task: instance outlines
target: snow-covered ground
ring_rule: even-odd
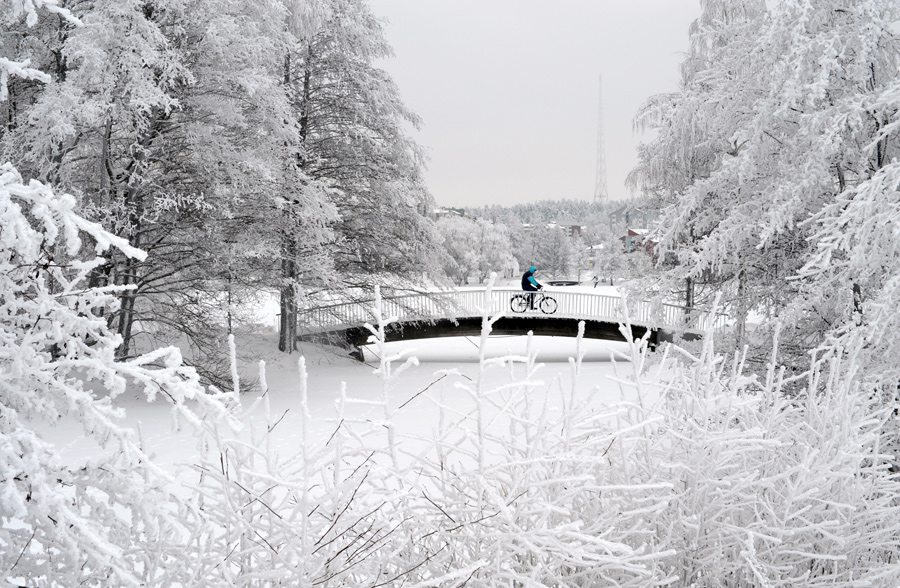
[[[312,425],[306,436],[309,444],[323,444],[336,429],[339,399],[346,398],[342,420],[359,422],[362,428],[385,419],[384,397],[397,436],[405,439],[430,438],[441,416],[440,407],[449,407],[463,415],[472,405],[471,393],[464,390],[481,376],[480,387],[485,392],[525,379],[527,367],[520,361],[479,370],[479,337],[461,337],[413,340],[390,343],[384,348],[390,355],[403,354],[403,359],[394,363],[394,371],[410,356],[418,360],[392,381],[386,397],[382,380],[376,372],[380,361],[373,345],[365,348],[365,364],[348,357],[346,350],[304,343],[296,353],[290,355],[277,351],[277,298],[262,296],[255,312],[245,313],[253,322],[237,340],[243,408],[251,406],[260,395],[260,362],[264,362],[265,375],[272,418],[259,411],[242,416],[246,431],[261,426],[268,417],[278,421],[272,437],[284,453],[297,453],[301,444],[303,388],[299,364],[302,357],[306,370],[306,397]],[[563,398],[589,398],[600,407],[617,402],[625,394],[615,379],[617,372],[627,378],[632,370],[628,345],[618,342],[587,339],[580,342],[582,355],[581,376],[574,378],[570,359],[578,355],[575,338],[533,336],[530,351],[540,366],[531,378],[536,392],[552,412],[562,405]],[[149,404],[138,392],[115,400],[126,412],[126,421],[140,431],[144,446],[162,466],[173,472],[189,471],[179,467],[196,463],[200,449],[192,431],[178,429],[172,420],[170,403],[160,400]],[[64,419],[40,433],[71,463],[92,458],[101,450],[76,421]],[[529,354],[527,337],[489,337],[483,354],[490,359],[512,356],[522,358]],[[617,296],[615,287],[589,284],[574,286],[546,286],[547,291],[580,291]],[[519,280],[500,280],[499,287],[515,286]],[[470,285],[465,289],[484,290],[485,285]]]
[[[272,414],[280,418],[274,437],[286,451],[297,451],[301,433],[302,387],[299,363],[302,358],[306,367],[308,409],[313,419],[309,440],[314,443],[324,441],[335,428],[338,402],[344,389],[349,402],[344,412],[344,419],[376,421],[384,417],[382,381],[375,372],[380,362],[371,348],[366,350],[366,364],[344,356],[345,351],[306,344],[293,355],[278,352],[276,333],[269,331],[238,339],[238,354],[255,358],[241,363],[241,375],[248,382],[258,380],[259,360],[264,362]],[[457,405],[461,411],[471,399],[458,385],[475,382],[479,373],[479,338],[457,337],[388,343],[388,353],[416,357],[419,365],[411,365],[389,386],[388,401],[396,431],[400,437],[428,436],[438,420],[437,403]],[[192,463],[198,450],[191,432],[173,430],[169,404],[162,401],[148,403],[136,393],[118,402],[127,412],[127,421],[140,429],[145,447],[153,453],[159,463],[174,471],[176,465]],[[581,342],[583,354],[581,376],[577,379],[576,394],[601,404],[619,401],[623,393],[615,379],[617,372],[627,377],[632,367],[625,358],[629,348],[623,343],[585,339]],[[539,365],[535,380],[547,384],[539,388],[551,407],[571,392],[573,379],[570,361],[576,354],[576,339],[560,337],[534,337],[531,344]],[[77,424],[64,420],[42,433],[58,446],[62,455],[71,460],[86,459],[98,451],[97,445],[87,440]],[[525,365],[490,366],[482,374],[481,389],[488,390],[525,378]],[[486,357],[526,356],[527,337],[490,337],[486,349]],[[241,395],[243,406],[249,406],[261,394],[256,385]],[[257,413],[246,417],[246,427],[259,426],[264,415]],[[394,370],[402,364],[402,360],[394,363]]]

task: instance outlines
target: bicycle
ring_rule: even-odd
[[[557,301],[552,297],[539,290],[535,292],[525,292],[513,295],[510,302],[510,307],[513,312],[518,313],[523,313],[531,307],[530,296],[535,295],[535,307],[545,314],[551,314],[555,313],[558,307]]]

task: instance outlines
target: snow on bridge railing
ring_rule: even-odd
[[[391,296],[382,298],[382,313],[385,318],[396,317],[402,321],[426,321],[482,316],[486,290],[476,289],[463,289]],[[630,300],[627,304],[629,321],[633,324],[671,330],[702,332],[721,329],[724,325],[724,316],[694,309],[687,313],[685,307],[669,304]],[[593,320],[617,323],[624,322],[625,317],[621,296],[578,291],[544,290],[558,302],[558,310],[551,316],[559,318]],[[365,300],[315,307],[301,311],[304,330],[308,332],[325,331],[361,326],[365,323],[375,324],[374,300]],[[501,311],[507,316],[548,316],[536,311],[527,311],[522,315],[510,311],[510,302],[513,296],[522,293],[520,289],[492,288],[489,313],[492,317]]]

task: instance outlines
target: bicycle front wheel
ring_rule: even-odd
[[[551,314],[555,313],[558,307],[557,301],[553,298],[548,296],[544,296],[540,303],[540,309],[543,313],[547,314]]]
[[[511,310],[516,313],[523,313],[529,306],[529,300],[527,295],[521,294],[516,294],[511,298],[510,305]]]

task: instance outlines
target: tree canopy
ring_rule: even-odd
[[[683,64],[680,91],[651,98],[637,117],[638,126],[654,130],[656,136],[642,148],[640,165],[632,172],[631,183],[656,196],[666,207],[661,236],[663,258],[675,264],[668,273],[668,291],[697,290],[694,300],[710,302],[713,293],[723,293],[722,304],[738,321],[737,343],[763,349],[771,327],[788,330],[797,357],[818,346],[847,348],[856,346],[888,353],[894,345],[878,335],[893,319],[881,311],[894,300],[895,262],[873,251],[891,239],[898,200],[895,164],[900,73],[900,43],[891,26],[900,16],[896,2],[881,0],[803,2],[798,0],[728,2],[706,0],[691,33],[690,51]],[[765,318],[756,338],[749,338],[742,328],[752,316]],[[883,364],[877,370],[890,380],[899,372]]]
[[[182,337],[202,356],[214,355],[234,302],[261,288],[282,292],[283,349],[289,350],[306,294],[327,284],[333,288],[358,284],[360,275],[378,275],[387,280],[421,275],[432,249],[431,199],[421,179],[422,153],[404,132],[419,119],[404,106],[390,77],[372,63],[390,52],[378,22],[361,0],[325,0],[310,2],[212,0],[155,2],[101,0],[60,9],[53,3],[25,3],[16,10],[45,15],[42,19],[11,20],[4,25],[3,48],[9,56],[3,71],[22,74],[9,84],[5,124],[0,133],[0,151],[23,173],[78,196],[81,213],[150,254],[142,262],[113,252],[106,265],[95,270],[90,283],[123,286],[109,321],[123,339],[118,353],[125,358],[152,343]],[[25,62],[42,72],[37,81],[21,68]]]

